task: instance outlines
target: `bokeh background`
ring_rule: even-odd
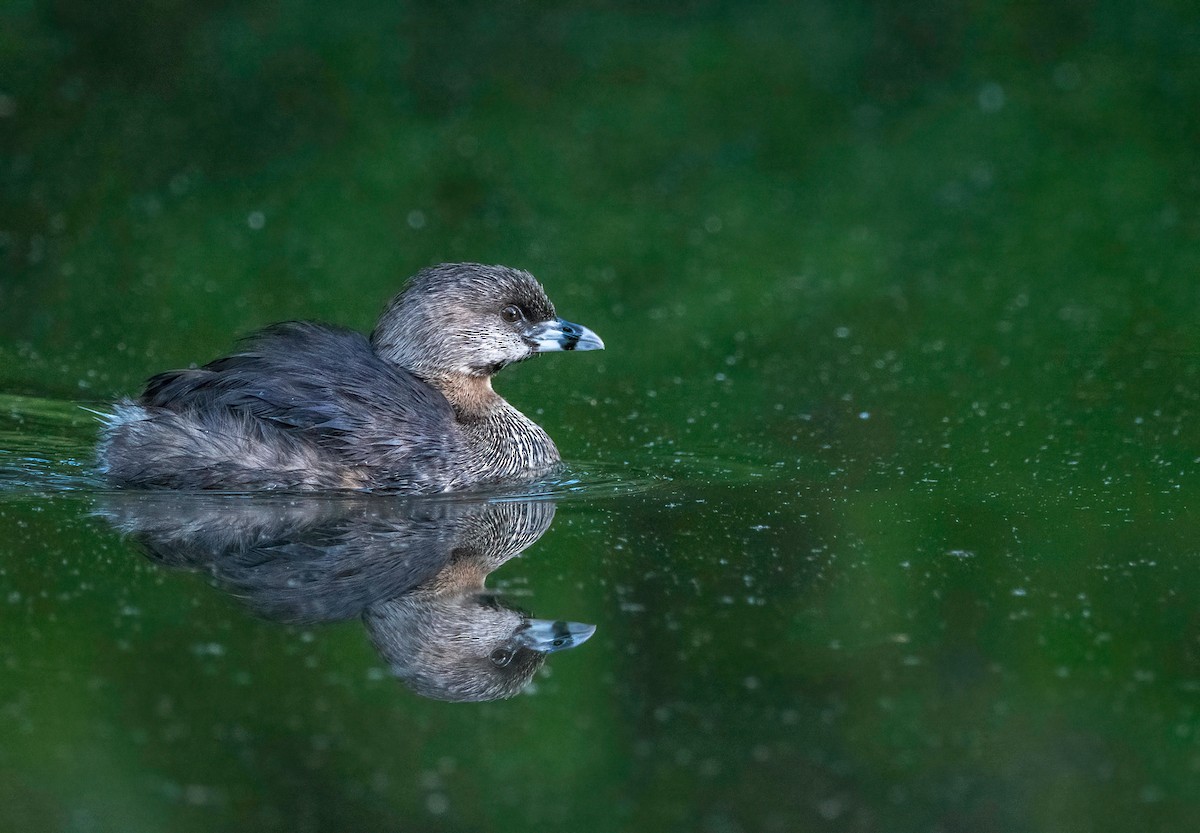
[[[1192,1],[930,2],[451,3],[194,0],[8,0],[0,6],[0,368],[5,680],[0,685],[0,814],[15,830],[519,830],[1173,830],[1193,828],[1200,797],[1200,483],[1200,13]],[[156,570],[91,515],[85,479],[95,425],[81,410],[133,392],[148,374],[214,358],[240,334],[284,318],[319,318],[368,330],[387,298],[419,267],[451,259],[503,263],[534,271],[564,315],[601,333],[605,353],[544,358],[504,373],[497,388],[551,431],[567,459],[661,484],[638,494],[564,502],[555,526],[500,585],[531,594],[536,613],[598,623],[597,637],[557,662],[534,696],[473,708],[418,701],[384,677],[355,623],[314,632],[258,622],[199,578]]]

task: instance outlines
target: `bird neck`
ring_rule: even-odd
[[[453,408],[460,423],[468,424],[486,420],[505,408],[511,408],[506,401],[493,390],[490,377],[478,376],[455,375],[448,377],[432,377],[427,380],[430,385],[440,391]]]
[[[561,461],[556,446],[543,429],[510,404],[492,389],[490,377],[470,377],[460,376],[453,379],[430,380],[430,384],[442,392],[454,410],[466,439],[475,450],[473,457],[487,468],[488,479],[516,476],[533,470],[546,470]]]

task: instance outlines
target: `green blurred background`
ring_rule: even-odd
[[[8,0],[0,8],[0,520],[6,671],[0,689],[0,818],[15,830],[521,830],[1180,830],[1200,816],[1200,523],[1189,509],[1200,499],[1200,13],[1193,2],[426,3]],[[564,316],[598,331],[605,353],[546,358],[501,375],[497,387],[547,428],[569,460],[673,479],[642,494],[565,502],[545,539],[500,576],[541,614],[598,623],[594,641],[554,661],[536,695],[480,708],[421,702],[383,678],[355,622],[311,633],[259,622],[201,580],[153,569],[92,516],[88,493],[53,478],[86,477],[94,424],[75,407],[134,392],[148,374],[214,358],[239,334],[276,320],[314,317],[368,329],[388,296],[417,268],[449,259],[505,263],[535,272]]]

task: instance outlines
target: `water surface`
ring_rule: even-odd
[[[887,3],[691,4],[651,14],[608,5],[438,7],[140,3],[106,10],[65,0],[5,8],[0,65],[0,827],[26,831],[354,830],[867,831],[1186,830],[1200,813],[1200,426],[1200,161],[1200,18],[1185,4],[894,8]],[[154,372],[213,359],[241,333],[276,320],[310,316],[365,329],[406,275],[431,262],[462,259],[522,265],[543,280],[560,313],[604,337],[604,353],[550,356],[503,372],[496,388],[548,429],[570,463],[564,476],[534,487],[424,501],[384,496],[131,495],[107,489],[91,470],[95,415]],[[540,619],[581,642],[532,664],[528,685],[512,699],[453,703],[412,681],[425,623],[493,614],[528,636]],[[421,589],[470,558],[454,603],[437,609]]]

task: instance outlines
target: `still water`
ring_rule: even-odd
[[[1200,401],[1200,19],[1187,4],[1079,4],[1042,9],[931,3],[919,14],[888,3],[688,4],[654,13],[572,2],[553,10],[468,2],[451,10],[368,3],[118,4],[60,0],[4,7],[0,16],[0,551],[0,829],[26,831],[1042,831],[1191,831],[1200,817]],[[539,276],[562,314],[597,330],[608,349],[586,357],[548,356],[501,373],[496,388],[549,431],[569,463],[564,474],[533,486],[420,500],[386,495],[192,495],[112,491],[94,475],[95,414],[157,372],[215,358],[240,334],[280,319],[315,318],[365,329],[406,276],[427,264],[456,259],[514,264]]]
[[[965,472],[884,455],[858,474],[786,460],[729,460],[646,452],[638,460],[657,475],[597,465],[523,494],[446,498],[218,496],[107,492],[85,472],[91,418],[70,404],[7,398],[4,404],[5,478],[0,517],[5,529],[4,764],[9,815],[18,829],[299,829],[490,828],[546,824],[583,829],[794,829],[796,824],[856,829],[1127,829],[1157,818],[1164,830],[1191,817],[1200,773],[1196,548],[1186,486],[1169,469],[1156,478],[1130,456],[1092,462],[1064,453],[1024,483],[991,476],[986,455]],[[540,620],[583,643],[545,658],[515,637]],[[497,648],[518,653],[501,669],[488,659]],[[458,703],[510,694],[532,680],[512,701]],[[799,441],[817,448],[823,434],[810,427]]]

